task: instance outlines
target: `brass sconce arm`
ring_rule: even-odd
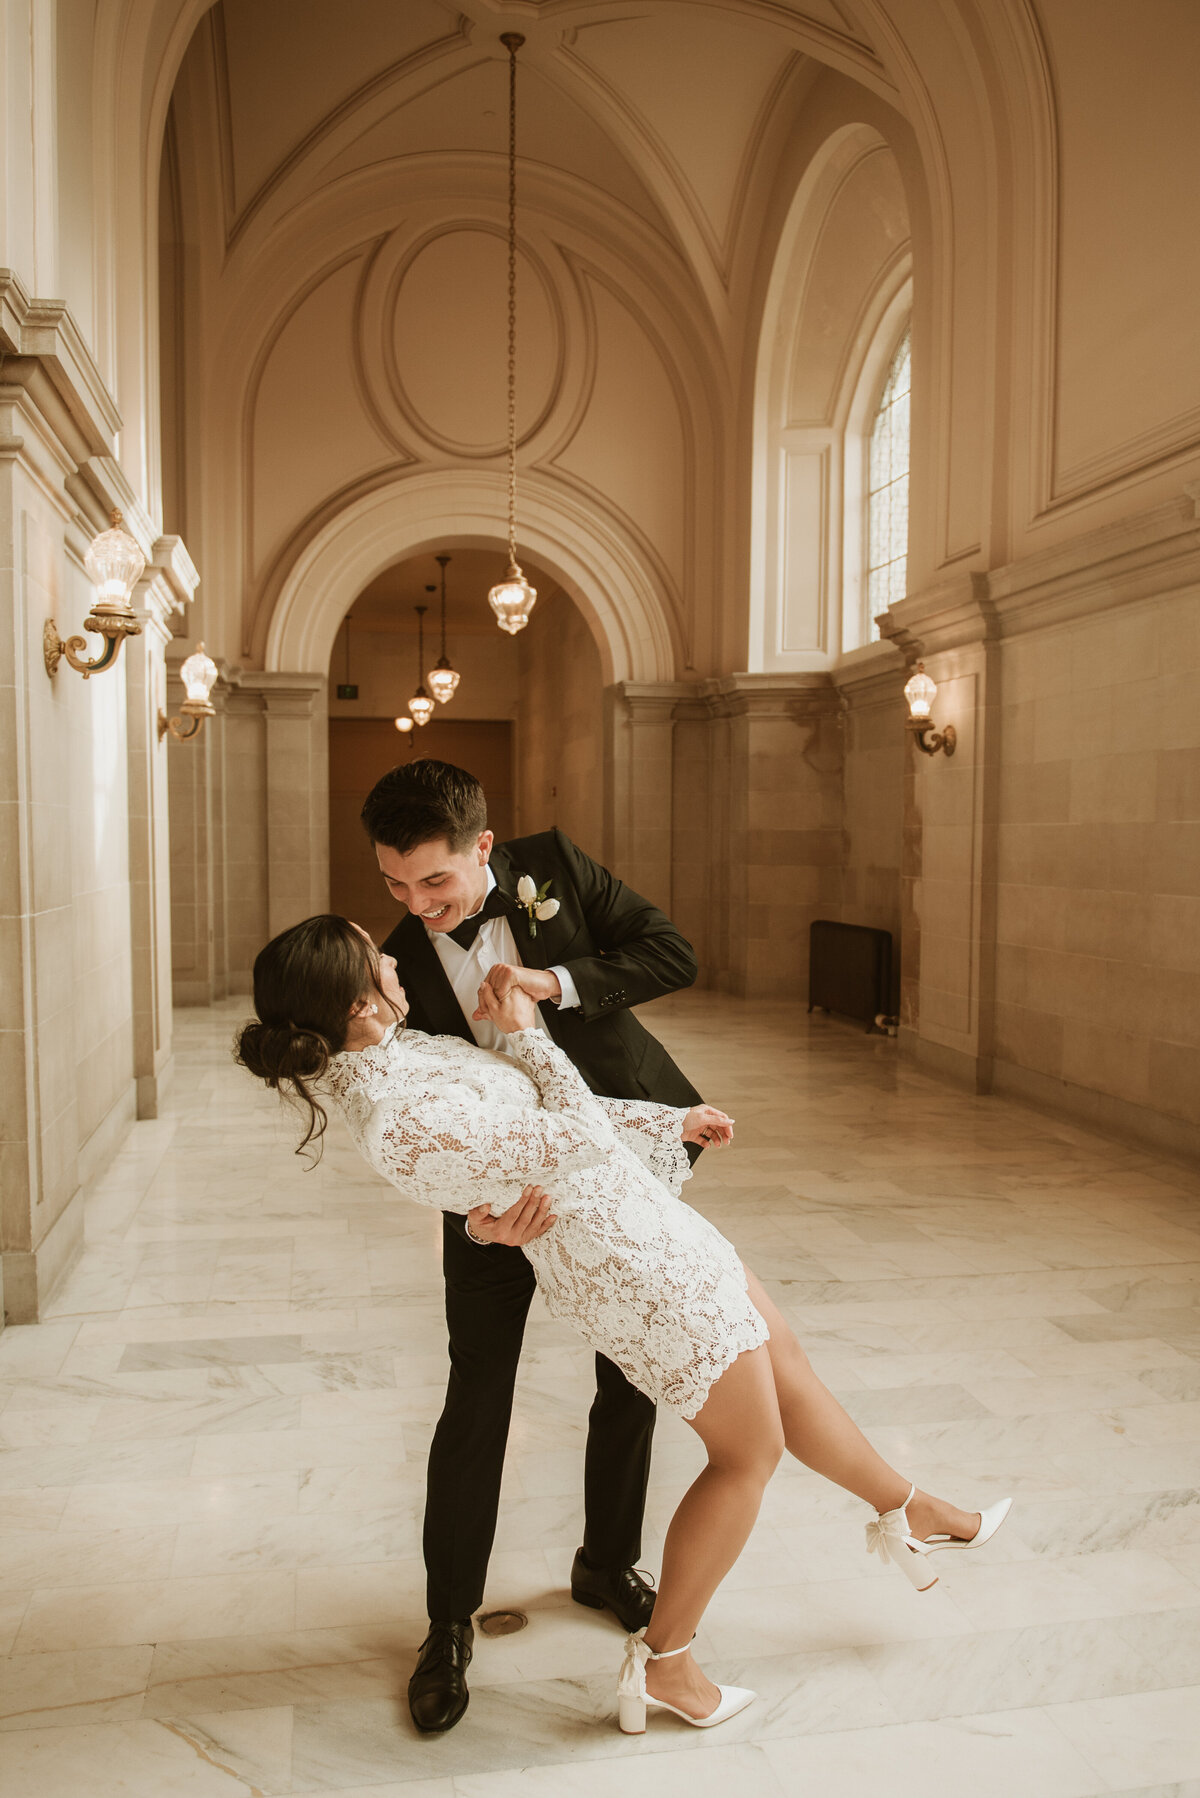
[[[949,758],[955,751],[957,738],[955,727],[949,724],[939,733],[934,726],[931,714],[938,690],[936,683],[926,674],[923,662],[919,662],[915,671],[903,689],[910,713],[906,721],[907,728],[914,734],[917,746],[923,753],[931,756],[942,750]]]
[[[202,642],[194,653],[185,660],[179,671],[186,695],[181,705],[181,715],[171,719],[160,708],[157,721],[159,742],[169,733],[179,742],[191,741],[199,735],[205,719],[216,714],[209,696],[218,678],[218,667],[206,653]]]
[[[145,568],[145,559],[136,541],[122,527],[122,513],[112,510],[110,528],[93,539],[84,558],[84,566],[94,586],[94,606],[84,621],[84,631],[102,635],[105,639],[104,652],[90,660],[85,659],[88,646],[86,635],[75,635],[64,641],[59,637],[54,619],[46,619],[43,632],[43,653],[47,675],[53,678],[63,657],[86,681],[91,674],[105,671],[115,666],[124,637],[139,635],[142,628],[129,601]]]
[[[181,704],[181,713],[189,720],[185,726],[182,715],[171,719],[160,708],[157,722],[159,742],[169,733],[176,741],[187,742],[196,737],[202,730],[205,718],[215,715],[215,708],[207,702],[185,701]]]
[[[102,653],[89,660],[84,657],[89,646],[85,635],[74,635],[65,640],[61,639],[53,619],[46,619],[43,634],[43,653],[47,674],[54,677],[62,658],[87,681],[91,674],[105,671],[116,663],[124,637],[141,635],[142,626],[131,612],[127,614],[105,612],[89,614],[84,623],[84,630],[101,634],[106,641]]]
[[[949,724],[940,732],[936,730],[931,720],[927,718],[909,718],[907,722],[908,728],[913,732],[917,746],[923,753],[931,756],[942,750],[949,757],[954,755],[957,739],[956,731],[953,724]]]

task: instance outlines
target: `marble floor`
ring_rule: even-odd
[[[522,1633],[478,1643],[468,1717],[446,1738],[422,1739],[410,1726],[403,1693],[423,1624],[420,1528],[424,1457],[445,1379],[435,1218],[399,1201],[336,1136],[313,1174],[291,1156],[292,1129],[228,1054],[243,1001],[178,1017],[178,1084],[167,1116],[139,1126],[89,1198],[89,1249],[41,1324],[0,1335],[1,1791],[5,1798],[211,1798],[314,1793],[330,1798],[729,1798],[876,1798],[1198,1797],[1200,1759],[1200,1174],[1003,1101],[963,1095],[902,1065],[893,1043],[827,1018],[689,993],[653,1008],[652,1025],[740,1130],[734,1150],[705,1157],[688,1197],[731,1234],[797,1327],[820,1371],[887,1456],[914,1479],[970,1507],[1015,1492],[1011,1521],[980,1557],[955,1557],[926,1595],[864,1554],[865,1507],[792,1462],[775,1477],[750,1546],[706,1616],[699,1649],[714,1678],[757,1688],[760,1702],[712,1735],[657,1718],[644,1739],[621,1738],[612,1716],[620,1630],[569,1601],[590,1357],[534,1306],[488,1601],[529,1611]],[[660,1424],[644,1561],[654,1568],[664,1523],[698,1458],[691,1432],[668,1416]]]

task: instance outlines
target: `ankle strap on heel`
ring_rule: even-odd
[[[647,1647],[642,1631],[626,1637],[625,1653],[618,1681],[618,1696],[643,1699],[646,1693],[645,1678],[645,1666],[649,1661],[674,1657],[687,1651],[692,1645],[694,1638],[682,1647],[673,1650],[656,1653]]]

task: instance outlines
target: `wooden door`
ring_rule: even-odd
[[[490,825],[501,842],[514,833],[513,728],[511,720],[455,721],[436,717],[410,737],[401,737],[390,718],[331,718],[329,725],[330,873],[331,910],[356,921],[381,942],[403,914],[382,883],[373,850],[359,821],[363,800],[374,783],[393,766],[415,759],[430,758],[450,762],[477,776],[487,792]]]

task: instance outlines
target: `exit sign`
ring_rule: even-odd
[[[358,684],[338,684],[336,690],[336,699],[351,701],[358,699]]]

